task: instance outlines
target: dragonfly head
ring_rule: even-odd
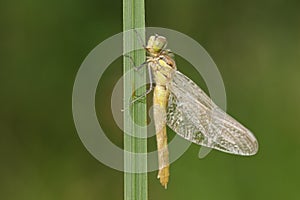
[[[151,35],[149,39],[146,47],[147,51],[151,54],[155,54],[159,53],[166,47],[167,43],[167,41],[165,37],[157,35],[158,34],[156,34],[152,36]]]

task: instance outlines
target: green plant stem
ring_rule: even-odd
[[[144,0],[123,0],[123,30],[125,31],[131,29],[141,28],[143,31],[139,32],[144,39],[145,35],[144,31],[145,27],[145,15]],[[124,172],[124,200],[143,200],[147,199],[147,173],[132,173]],[[132,114],[130,119],[124,113],[124,130],[132,130],[131,135],[137,135],[140,131],[133,123],[143,126],[147,126],[147,110],[146,101],[142,102],[137,102],[133,104],[131,109]],[[137,73],[131,71],[129,75],[124,77],[124,100],[129,99],[134,94],[138,96],[146,92],[146,85],[137,89],[136,86],[146,82],[146,69],[142,69]],[[124,150],[135,153],[147,153],[147,138],[141,138],[133,137],[125,133],[124,136]],[[124,153],[124,166],[126,171],[133,171],[141,166],[147,166],[147,159],[146,155],[138,158]],[[132,34],[131,35],[124,37],[124,53],[131,47],[137,47],[139,41],[136,40],[136,35]],[[145,52],[142,50],[132,52],[129,54],[137,65],[141,63],[145,60]],[[134,67],[128,58],[124,57],[124,74]],[[128,102],[124,102],[124,108],[128,107]],[[142,133],[146,135],[148,133]]]

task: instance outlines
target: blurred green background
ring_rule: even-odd
[[[235,156],[216,151],[211,152],[205,159],[198,160],[199,145],[192,145],[186,153],[171,166],[171,176],[167,191],[163,189],[156,178],[157,171],[149,173],[149,199],[228,199],[232,200],[273,199],[300,199],[300,167],[300,108],[299,104],[300,94],[300,1],[292,0],[246,1],[204,0],[166,1],[152,0],[146,2],[146,25],[170,28],[184,33],[195,39],[207,50],[218,66],[223,78],[227,94],[228,112],[252,130],[260,142],[259,153],[253,157],[245,157]],[[114,170],[102,164],[90,155],[81,142],[76,132],[72,117],[71,101],[72,89],[76,73],[87,54],[98,44],[110,36],[122,31],[122,2],[114,0],[108,1],[68,1],[64,0],[58,1],[13,1],[0,1],[0,90],[1,94],[0,127],[1,136],[0,143],[0,198],[13,200],[54,199],[70,200],[123,199],[123,173]],[[100,122],[108,133],[108,137],[118,145],[122,147],[122,131],[115,125],[110,112],[110,94],[114,84],[122,74],[122,62],[119,58],[110,67],[100,81],[96,99]],[[182,59],[178,59],[178,68],[197,82],[192,69],[182,67],[186,62]],[[152,137],[149,141],[149,149],[155,149]],[[205,87],[200,81],[200,86]]]

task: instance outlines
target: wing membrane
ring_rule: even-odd
[[[167,111],[167,122],[168,126],[181,136],[186,139],[197,144],[212,148],[229,153],[243,155],[252,155],[256,153],[258,149],[258,144],[256,139],[250,131],[218,107],[193,81],[178,71],[176,71],[172,80],[168,85],[168,88],[170,92]]]

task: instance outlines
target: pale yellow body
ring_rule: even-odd
[[[167,144],[166,120],[166,107],[168,99],[169,93],[164,87],[160,86],[156,86],[154,89],[153,105],[154,107],[153,111],[154,113],[154,118],[156,133],[157,144],[158,156],[159,168],[158,177],[160,180],[161,184],[165,187],[167,187],[167,185],[169,178],[169,154]]]
[[[153,101],[154,119],[156,132],[158,155],[159,169],[158,176],[159,180],[160,178],[160,182],[166,189],[169,179],[169,157],[167,136],[166,127],[166,108],[168,103],[169,91],[167,87],[168,82],[172,80],[173,73],[175,72],[176,68],[174,60],[170,57],[166,55],[162,56],[155,57],[148,58],[149,65],[151,66],[154,78],[156,85],[154,89]]]

